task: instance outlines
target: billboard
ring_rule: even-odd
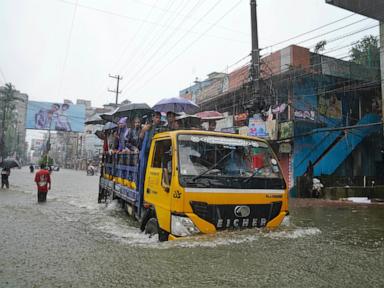
[[[85,110],[85,105],[77,105],[64,103],[64,104],[46,102],[30,101],[29,100],[28,105],[26,124],[26,129],[34,129],[47,130],[80,132],[84,132]]]

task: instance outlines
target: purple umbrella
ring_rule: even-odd
[[[154,111],[163,112],[168,112],[170,111],[175,113],[184,112],[188,114],[193,114],[199,111],[199,106],[193,102],[189,100],[182,98],[176,97],[172,97],[174,98],[166,98],[161,100],[152,107]]]

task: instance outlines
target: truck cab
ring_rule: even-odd
[[[141,221],[142,229],[151,234],[158,234],[161,241],[202,233],[214,233],[218,231],[227,229],[266,228],[276,228],[288,213],[288,201],[287,186],[276,157],[269,145],[265,140],[257,138],[217,132],[186,130],[178,130],[158,133],[152,138],[145,176],[143,196],[144,214]]]

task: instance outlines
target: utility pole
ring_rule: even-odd
[[[256,0],[252,0],[250,1],[251,11],[251,26],[252,46],[252,50],[251,57],[252,55],[251,73],[252,89],[252,93],[257,97],[259,96],[259,92],[260,86],[259,87],[260,69],[260,53],[258,39],[257,16],[257,7]]]
[[[119,93],[123,92],[121,91],[119,91],[119,84],[120,80],[124,79],[119,75],[110,75],[109,73],[109,77],[112,78],[116,79],[117,81],[117,86],[116,90],[112,90],[108,89],[109,93],[110,92],[116,93],[116,98],[115,103],[117,106],[118,102],[118,97]]]

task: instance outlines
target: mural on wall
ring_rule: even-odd
[[[338,119],[342,118],[342,103],[340,99],[339,100],[337,96],[334,92],[334,94],[325,94],[319,95],[319,113],[327,117]]]
[[[318,106],[317,95],[316,89],[312,79],[300,79],[295,82],[293,86],[293,91],[294,115],[295,119],[308,120],[314,121],[316,116],[316,107]]]

